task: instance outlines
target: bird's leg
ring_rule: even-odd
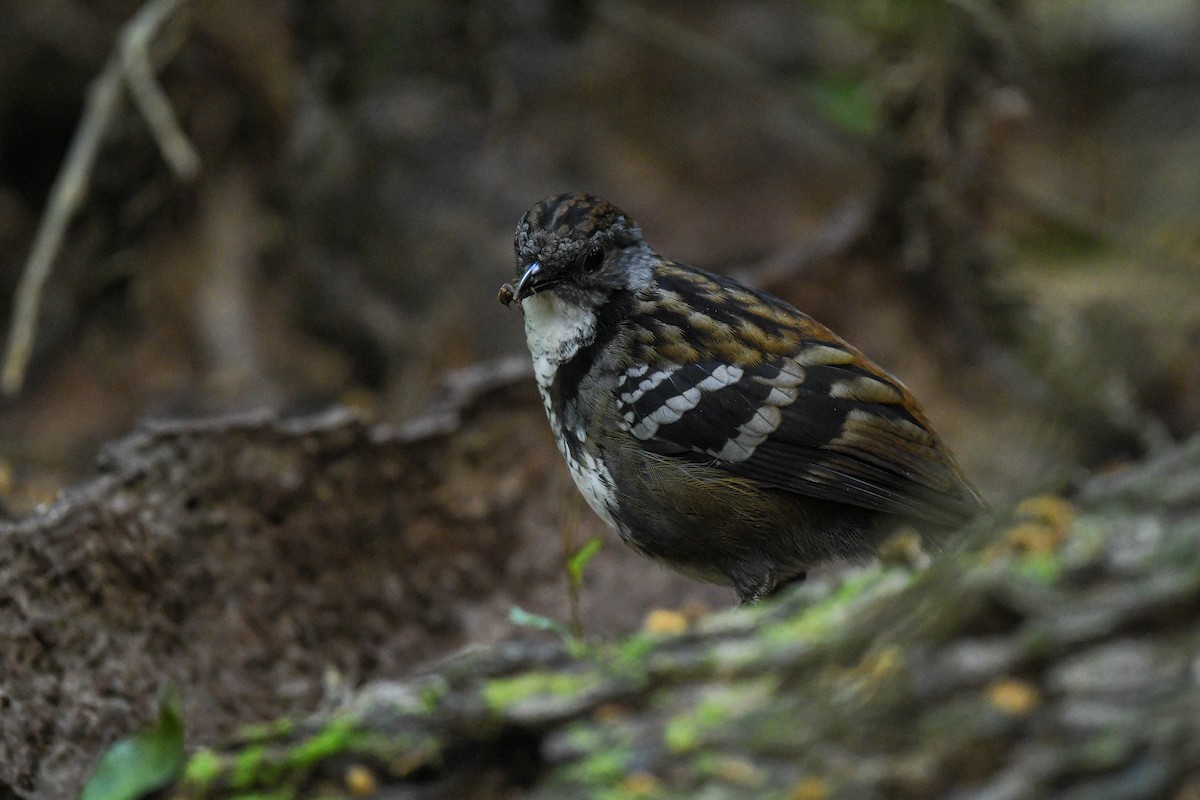
[[[788,588],[803,582],[806,578],[807,572],[801,572],[778,581],[774,585],[767,596],[774,596]]]
[[[748,605],[755,604],[766,598],[772,597],[789,587],[805,580],[806,576],[805,571],[782,578],[769,573],[756,582],[745,584],[740,583],[735,585],[742,605]]]

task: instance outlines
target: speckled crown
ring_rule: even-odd
[[[629,215],[606,200],[587,193],[577,192],[550,196],[537,203],[523,216],[516,229],[515,244],[518,267],[535,260],[564,263],[569,261],[599,235],[606,236],[619,246],[633,244],[641,240],[641,231]]]

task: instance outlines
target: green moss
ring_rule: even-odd
[[[762,660],[767,649],[762,643],[752,638],[742,640],[734,640],[721,643],[712,648],[709,654],[709,668],[712,673],[727,675],[740,674],[748,670],[753,670]],[[780,642],[775,642],[771,644],[780,644]]]
[[[644,667],[647,656],[654,651],[656,642],[651,637],[640,634],[636,634],[621,642],[616,653],[616,660],[619,666],[626,668],[639,669]]]
[[[295,720],[287,717],[264,723],[244,726],[237,731],[237,739],[249,743],[263,743],[285,738],[291,734],[295,727]]]
[[[695,749],[706,736],[728,726],[730,720],[761,709],[770,704],[778,686],[777,681],[772,677],[765,677],[754,681],[716,687],[706,692],[694,709],[669,720],[664,729],[664,742],[673,752],[680,753]]]
[[[599,684],[599,678],[593,674],[555,673],[535,672],[510,678],[493,680],[485,686],[483,692],[485,701],[493,711],[502,712],[511,709],[514,705],[538,696],[552,696],[557,697],[574,696],[593,688]]]
[[[417,770],[441,763],[443,741],[438,736],[427,733],[412,733],[400,732],[378,733],[355,732],[349,744],[356,757],[389,765],[388,769],[391,774],[399,776],[407,775]]]
[[[244,788],[257,783],[267,758],[267,751],[265,747],[260,745],[252,745],[245,748],[235,756],[230,783],[234,788]]]
[[[203,789],[219,776],[222,768],[222,761],[211,749],[201,748],[190,757],[185,766],[182,778],[183,782],[198,788]]]
[[[311,737],[293,747],[287,755],[287,765],[292,766],[307,766],[347,750],[355,743],[355,723],[351,718],[341,717],[333,720],[324,728]]]
[[[442,699],[448,691],[447,683],[442,680],[425,682],[420,688],[419,693],[419,700],[421,704],[422,711],[426,713],[434,713],[438,708]]]
[[[590,787],[610,786],[627,776],[632,757],[632,753],[628,746],[615,745],[608,747],[600,747],[587,753],[583,759],[569,766],[565,771],[565,777],[570,781]]]
[[[719,773],[721,764],[721,758],[716,752],[698,752],[691,761],[691,766],[696,772],[698,776],[705,778],[711,778]]]
[[[850,605],[860,598],[874,594],[889,593],[910,583],[913,575],[905,569],[876,565],[846,579],[830,596],[813,604],[797,617],[766,627],[762,633],[763,641],[770,645],[791,644],[820,639],[839,627],[847,618]]]
[[[344,717],[332,721],[324,728],[280,755],[280,748],[257,743],[247,746],[234,757],[230,785],[235,789],[245,790],[257,786],[271,785],[279,782],[289,771],[302,770],[357,745],[358,738],[353,720]],[[222,766],[213,754],[202,751],[194,756],[187,768],[187,777],[200,787],[212,779]]]
[[[1063,565],[1058,555],[1054,553],[1034,552],[1020,556],[1015,565],[1015,569],[1018,574],[1027,579],[1042,585],[1055,585],[1061,576]]]
[[[730,708],[722,702],[718,702],[710,699],[700,704],[695,710],[695,719],[702,727],[709,728],[714,727],[726,721],[730,716]]]
[[[293,800],[296,795],[295,791],[291,789],[280,789],[275,791],[263,792],[258,791],[252,792],[245,792],[231,796],[229,800]]]
[[[594,751],[604,746],[606,742],[606,731],[595,723],[591,722],[580,721],[569,725],[565,733],[568,744],[576,752],[582,753]]]
[[[596,796],[596,792],[614,787],[630,775],[632,766],[637,762],[635,751],[636,738],[633,730],[618,723],[600,723],[593,721],[579,721],[571,724],[565,732],[567,745],[572,753],[577,754],[574,760],[563,767],[560,775],[566,782],[589,788],[589,796]]]
[[[698,704],[696,708],[668,720],[666,726],[662,732],[662,740],[672,752],[681,753],[693,750],[699,745],[704,735],[727,721],[732,715],[732,710],[725,699],[717,699],[709,698]]]
[[[230,778],[230,783],[233,788],[246,790],[256,786],[271,786],[281,781],[287,770],[286,765],[282,763],[274,752],[263,746],[254,745],[245,749],[235,757],[233,773]]]
[[[313,765],[351,749],[363,749],[371,743],[359,732],[353,719],[344,717],[335,719],[311,736],[286,749],[282,743],[273,744],[257,741],[246,746],[234,756],[228,780],[230,787],[246,798],[258,797],[269,798],[294,796],[293,790],[263,794],[254,790],[260,787],[276,785],[291,773],[306,775]],[[185,783],[202,790],[221,775],[227,763],[210,750],[202,749],[193,754],[186,766],[183,779]],[[392,752],[396,749],[394,741],[381,739],[381,750]],[[271,727],[267,724],[259,733]]]
[[[1074,746],[1069,753],[1070,762],[1090,771],[1100,772],[1117,768],[1128,761],[1135,746],[1130,738],[1114,731],[1096,736]]]
[[[872,88],[862,76],[846,75],[817,75],[804,83],[805,92],[811,102],[828,120],[852,134],[865,137],[870,136],[878,130],[880,116]]]
[[[1097,519],[1085,516],[1077,518],[1071,526],[1070,533],[1063,547],[1063,559],[1069,561],[1083,561],[1094,557],[1103,552],[1107,547],[1112,535],[1112,529],[1100,523]]]
[[[669,793],[660,787],[649,788],[635,787],[618,784],[617,786],[603,789],[595,793],[596,800],[645,800],[673,798],[679,797],[678,793]]]
[[[700,743],[701,729],[699,722],[693,717],[689,715],[680,715],[668,721],[664,729],[664,741],[667,747],[674,753],[681,753],[694,749]]]

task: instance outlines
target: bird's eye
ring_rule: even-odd
[[[605,256],[605,252],[604,248],[598,245],[594,245],[584,256],[582,262],[582,269],[588,273],[594,273],[602,266]]]

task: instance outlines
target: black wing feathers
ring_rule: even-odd
[[[860,378],[879,379],[854,365],[806,368],[804,381],[794,387],[778,387],[780,371],[778,364],[762,364],[729,383],[704,390],[699,388],[722,364],[688,364],[664,376],[659,383],[622,408],[631,429],[654,452],[702,461],[779,489],[947,525],[964,521],[980,508],[978,498],[966,484],[934,435],[900,403],[872,402],[832,395],[844,382]],[[673,397],[687,397],[676,405],[680,413],[662,411]],[[656,425],[637,426],[658,416]]]

